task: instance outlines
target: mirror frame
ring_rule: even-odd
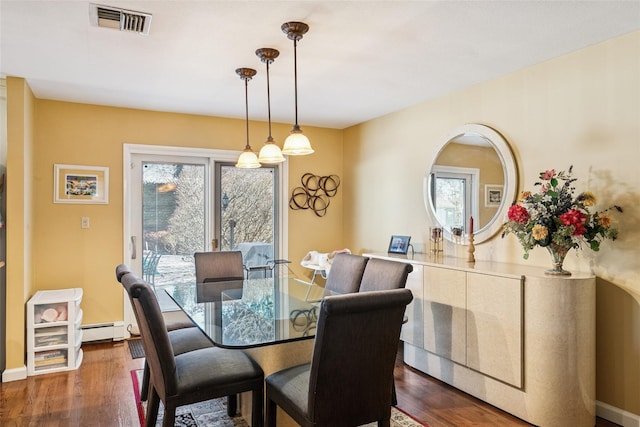
[[[501,229],[508,210],[517,195],[518,183],[518,177],[516,163],[510,146],[504,137],[497,131],[489,126],[478,124],[465,124],[448,133],[437,151],[429,163],[429,169],[424,179],[423,196],[426,210],[433,224],[443,227],[443,235],[447,240],[456,243],[450,230],[442,226],[436,214],[431,193],[431,182],[434,163],[448,143],[452,140],[464,134],[476,134],[487,140],[494,148],[502,164],[504,177],[504,196],[501,203],[494,216],[486,225],[474,232],[474,243],[481,243],[491,238]],[[467,238],[461,243],[457,244],[467,245]]]

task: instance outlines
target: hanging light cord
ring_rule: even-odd
[[[294,38],[294,77],[295,85],[294,89],[295,95],[295,122],[294,129],[299,129],[298,120],[298,100],[297,77],[297,40],[298,39]]]
[[[246,133],[247,139],[245,149],[250,149],[249,138],[249,128],[248,107],[248,78],[244,78],[245,84],[245,101],[246,121]]]
[[[270,86],[269,69],[269,65],[272,61],[267,59],[266,63],[267,85],[268,108],[268,141],[273,141],[271,130],[271,122],[270,101]]]

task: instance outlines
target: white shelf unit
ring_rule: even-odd
[[[82,336],[81,326],[83,313],[80,307],[83,293],[82,288],[73,288],[69,289],[38,291],[27,303],[27,360],[28,376],[77,369],[82,361],[83,353],[81,348]]]

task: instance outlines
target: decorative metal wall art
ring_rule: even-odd
[[[288,206],[293,210],[311,209],[318,217],[324,216],[330,203],[330,198],[336,195],[341,181],[337,175],[320,176],[309,173],[305,173],[301,178],[301,182],[302,186],[294,187]]]

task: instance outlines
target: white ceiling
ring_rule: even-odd
[[[286,21],[303,21],[311,28],[298,45],[299,124],[341,129],[461,89],[640,28],[640,0],[626,1],[393,1],[119,1],[107,0],[94,2],[153,14],[149,36],[145,36],[91,26],[88,1],[60,1],[0,0],[0,74],[25,78],[38,98],[141,109],[238,118],[245,118],[244,82],[234,73],[237,67],[257,68],[258,74],[249,84],[249,117],[253,120],[267,120],[265,65],[253,54],[257,48],[272,47],[280,50],[280,57],[270,66],[272,121],[292,124],[294,115],[293,44],[279,28]]]

